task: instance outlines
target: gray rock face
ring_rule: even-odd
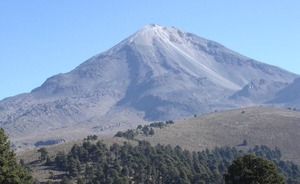
[[[245,105],[247,104],[252,105],[263,103],[276,97],[276,92],[277,92],[281,90],[289,85],[287,82],[269,81],[262,79],[258,80],[253,80],[248,84],[241,90],[235,93],[231,96],[229,98],[233,100],[237,103]]]
[[[268,102],[269,103],[274,104],[278,104],[282,105],[286,107],[300,109],[300,78],[296,78],[293,83],[289,85],[285,88],[277,92],[276,97]]]
[[[276,67],[256,61],[232,51],[217,43],[177,29],[173,27],[165,27],[157,25],[148,25],[109,50],[93,57],[86,61],[70,72],[53,76],[48,79],[39,87],[35,89],[30,93],[8,98],[0,102],[0,125],[5,128],[11,137],[12,141],[19,144],[52,139],[70,139],[96,133],[111,134],[116,130],[134,127],[147,121],[177,119],[218,109],[234,108],[251,104],[260,104],[265,102],[264,98],[274,94],[295,79],[296,75]],[[255,93],[251,91],[250,85],[254,85],[258,88]]]

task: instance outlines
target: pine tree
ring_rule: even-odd
[[[149,132],[149,136],[150,134],[151,136],[155,134],[155,133],[153,129],[152,127]]]
[[[48,154],[48,152],[46,148],[44,147],[40,148],[38,151],[41,155],[40,154],[40,158],[42,161],[46,161]]]
[[[67,155],[66,157],[65,153],[60,151],[61,152],[58,152],[55,158],[55,163],[58,168],[59,169],[65,171],[67,170],[68,164]]]
[[[276,167],[275,164],[268,160],[261,157],[258,157],[252,154],[249,154],[244,156],[236,158],[231,165],[228,170],[228,173],[224,175],[225,183],[228,184],[241,184],[239,183],[248,184],[258,183],[271,184],[285,184],[286,182],[284,177],[278,172]]]
[[[33,179],[26,170],[17,163],[14,152],[10,149],[10,144],[8,140],[8,138],[5,134],[3,128],[0,128],[0,183],[11,184],[31,184],[33,183]]]

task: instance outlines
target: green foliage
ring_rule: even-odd
[[[162,128],[166,126],[166,124],[162,122],[156,122],[152,123],[148,126],[158,128]]]
[[[168,120],[167,122],[166,120],[166,124],[172,124],[176,123],[172,120]]]
[[[88,135],[90,136],[86,136],[88,137],[83,140],[97,140],[98,138],[98,136],[96,135]]]
[[[59,170],[66,171],[68,166],[68,163],[66,154],[63,152],[58,152],[56,156],[55,161],[56,166]]]
[[[147,125],[145,126],[141,129],[143,135],[147,136],[150,135],[151,136],[155,134],[155,133],[152,127],[151,128],[151,124],[150,126]]]
[[[7,137],[4,132],[4,129],[0,128],[0,183],[7,184],[31,184],[33,183],[33,179],[26,170],[17,163],[14,152],[10,150],[10,144]]]
[[[43,162],[44,161],[47,159],[48,153],[47,149],[44,147],[40,148],[38,151],[40,154],[40,158]]]
[[[151,146],[149,142],[145,141],[139,141],[137,147],[125,142],[124,145],[114,144],[109,147],[99,140],[95,145],[86,140],[82,146],[74,145],[70,152],[66,154],[60,152],[56,157],[56,169],[66,171],[66,177],[79,181],[83,180],[87,183],[207,183],[224,183],[223,174],[225,174],[232,161],[238,157],[245,155],[246,153],[235,148],[224,147],[211,150],[207,150],[195,152],[191,152],[183,149],[179,146],[174,147],[162,145]],[[281,152],[277,149],[272,150],[265,146],[257,146],[248,151],[256,155],[260,155],[273,161],[278,168],[279,172],[287,178],[289,184],[300,182],[300,178],[299,167],[291,162],[285,162],[281,160]]]
[[[137,130],[130,129],[124,132],[120,131],[117,132],[115,136],[116,137],[123,137],[130,140],[134,140],[137,135],[151,136],[155,134],[155,132],[153,128],[161,128],[165,127],[170,124],[174,124],[175,122],[171,120],[169,120],[164,123],[165,122],[156,122],[152,123],[149,125],[141,126],[143,125],[138,125],[136,129]]]
[[[241,184],[239,183],[248,184],[262,183],[265,184],[285,184],[286,182],[283,176],[279,174],[277,170],[276,165],[270,161],[264,158],[260,157],[258,157],[252,154],[248,154],[237,158],[235,159],[228,169],[228,173],[224,174],[225,183],[228,184]]]
[[[138,136],[138,132],[137,132],[134,130],[130,129],[124,132],[120,131],[119,130],[115,136],[116,137],[123,137],[127,139],[132,140],[134,139],[137,134]]]
[[[154,128],[150,128],[149,133],[150,136],[154,135],[155,133],[153,129]]]

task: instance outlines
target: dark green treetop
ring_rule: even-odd
[[[281,184],[285,184],[286,182],[284,177],[278,172],[276,167],[275,164],[268,160],[264,158],[255,156],[256,155],[251,154],[247,154],[247,155],[242,156],[235,159],[231,165],[229,166],[228,171],[224,176],[225,182],[227,184]]]

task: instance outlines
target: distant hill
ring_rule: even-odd
[[[189,118],[185,120],[179,121],[162,129],[156,128],[154,136],[139,136],[138,139],[144,139],[151,142],[154,145],[159,144],[170,144],[173,146],[178,145],[189,150],[198,150],[211,149],[222,146],[240,146],[240,148],[246,150],[256,145],[266,145],[272,148],[278,147],[282,152],[284,159],[288,159],[300,164],[300,160],[299,156],[300,152],[300,148],[299,144],[300,140],[300,112],[288,109],[284,109],[273,107],[252,107],[248,108],[223,111],[205,114],[198,117]],[[247,146],[242,146],[243,140],[247,140]]]
[[[68,73],[60,74],[50,77],[40,86],[28,93],[5,99],[0,102],[0,126],[5,128],[16,148],[26,147],[40,143],[53,143],[84,137],[91,134],[113,135],[117,130],[131,128],[151,121],[166,120],[177,120],[197,114],[205,113],[223,109],[229,109],[262,104],[273,99],[277,93],[293,82],[297,75],[276,67],[259,62],[235,52],[218,43],[175,28],[151,24],[144,27],[112,48],[89,59]]]

